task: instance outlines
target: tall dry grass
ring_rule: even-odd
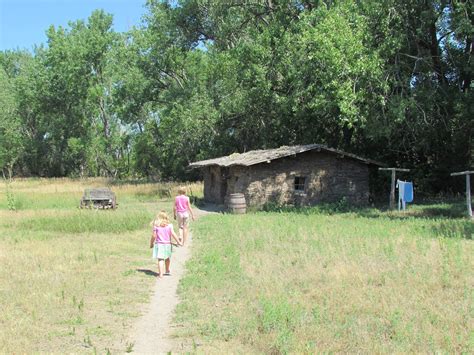
[[[115,183],[99,179],[78,180],[62,179],[27,179],[14,181],[11,186],[17,206],[16,211],[9,211],[5,193],[0,193],[0,350],[6,353],[33,353],[37,352],[70,353],[121,353],[133,349],[133,345],[120,340],[125,338],[133,321],[142,312],[142,308],[149,298],[154,281],[153,273],[157,267],[152,263],[148,246],[150,232],[149,223],[157,211],[164,209],[171,213],[172,205],[171,196],[176,193],[177,184],[127,183]],[[117,195],[119,206],[117,210],[79,210],[79,201],[85,188],[103,186],[109,185]],[[198,193],[200,184],[188,184]]]

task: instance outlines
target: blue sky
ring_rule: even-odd
[[[93,10],[102,9],[114,15],[114,30],[120,32],[129,30],[132,26],[140,24],[142,15],[146,12],[145,5],[146,0],[0,0],[0,50],[17,49],[25,49],[32,50],[34,45],[46,43],[46,31],[50,25],[59,26],[67,26],[68,22],[80,19],[87,19]]]

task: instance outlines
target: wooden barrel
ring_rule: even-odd
[[[234,193],[229,195],[228,202],[228,208],[231,213],[238,214],[245,214],[246,212],[246,203],[244,194],[240,193]]]

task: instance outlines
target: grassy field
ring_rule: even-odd
[[[245,215],[212,215],[197,221],[194,226],[193,258],[188,264],[188,274],[181,282],[179,291],[183,301],[179,304],[175,321],[179,327],[176,336],[186,344],[188,350],[205,353],[313,353],[317,352],[398,353],[413,352],[474,353],[474,223],[461,216],[464,211],[460,205],[410,206],[408,213],[383,212],[373,209],[337,213],[332,207],[290,211],[259,212]]]
[[[179,288],[181,300],[175,318],[175,335],[186,351],[204,353],[429,352],[474,353],[474,223],[462,217],[463,205],[437,204],[410,207],[407,213],[393,213],[370,209],[343,212],[344,206],[325,206],[308,209],[250,213],[246,215],[212,214],[193,223],[193,254]],[[110,185],[117,194],[119,208],[114,211],[79,210],[78,206],[84,187],[108,185],[106,180],[15,180],[8,195],[2,191],[0,198],[0,348],[5,353],[56,352],[71,353],[122,353],[134,349],[125,340],[131,326],[149,299],[156,269],[148,249],[149,223],[155,213],[163,208],[171,212],[171,199],[177,186],[171,184],[141,184],[123,183]],[[194,195],[201,196],[202,185],[191,185]]]
[[[133,345],[122,341],[148,299],[155,280],[151,271],[156,271],[148,246],[150,232],[149,222],[161,208],[171,213],[171,198],[176,192],[176,184],[109,184],[106,180],[30,179],[14,181],[7,195],[4,184],[0,187],[0,350],[5,353],[59,352],[66,353],[121,353],[133,349]],[[117,195],[118,210],[79,210],[78,205],[85,187],[109,185]],[[189,185],[191,189],[199,194],[202,189],[201,185]]]

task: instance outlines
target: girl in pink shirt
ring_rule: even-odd
[[[171,237],[178,239],[173,229],[173,225],[169,221],[168,215],[165,211],[161,211],[153,222],[153,227],[152,236],[150,242],[150,247],[153,248],[153,258],[158,260],[158,277],[161,278],[165,275],[170,275],[170,261],[172,249]]]
[[[183,239],[183,245],[186,243],[188,235],[189,227],[189,214],[194,222],[194,216],[193,211],[191,207],[190,201],[188,196],[186,196],[186,188],[182,186],[178,188],[179,195],[175,199],[175,203],[173,207],[174,219],[177,219],[180,232],[180,236],[182,233]]]

